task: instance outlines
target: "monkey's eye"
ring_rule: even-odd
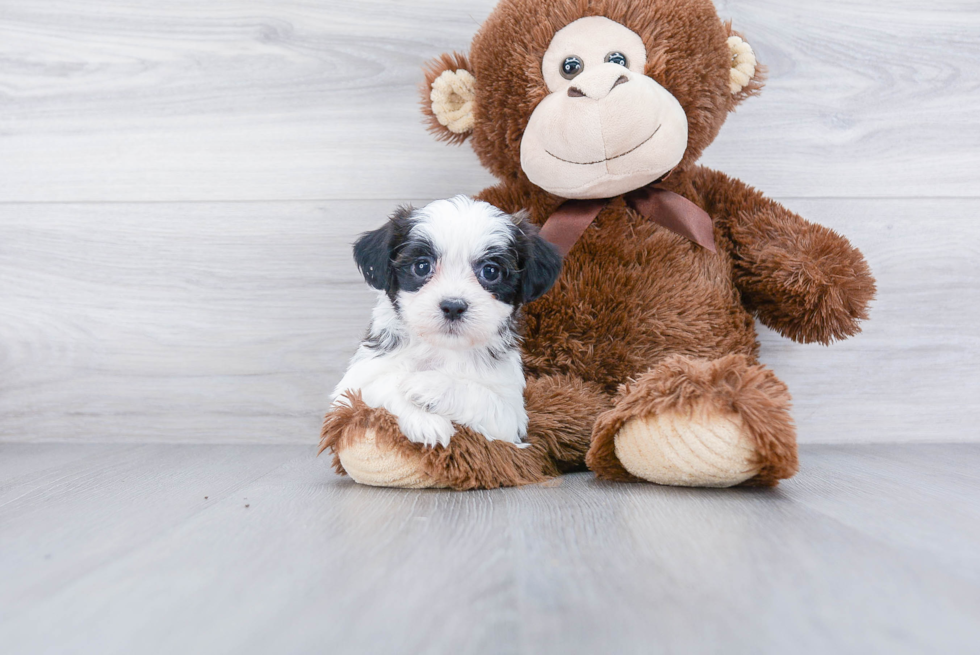
[[[497,282],[501,275],[501,269],[497,266],[493,264],[485,264],[480,271],[480,275],[481,279],[489,283]]]
[[[584,64],[581,58],[573,55],[566,58],[561,65],[561,75],[566,79],[572,79],[584,70]]]
[[[427,259],[420,259],[415,261],[412,267],[412,270],[415,275],[420,278],[426,278],[431,272],[431,262]]]
[[[617,64],[628,68],[628,61],[626,57],[623,53],[619,52],[610,52],[605,58],[605,62]]]

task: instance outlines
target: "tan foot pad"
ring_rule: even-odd
[[[372,486],[421,489],[422,488],[445,488],[446,485],[439,484],[420,469],[420,460],[392,447],[378,447],[374,430],[368,429],[363,438],[340,452],[339,457],[344,469],[352,479],[361,484]]]
[[[626,470],[637,477],[659,484],[677,486],[726,487],[737,485],[755,476],[760,468],[755,463],[755,447],[739,415],[714,413],[690,416],[685,414],[666,413],[628,421],[614,437],[615,453]]]

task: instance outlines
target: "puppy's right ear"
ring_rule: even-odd
[[[393,216],[382,227],[370,232],[363,233],[354,244],[353,249],[355,261],[360,271],[369,285],[378,290],[385,290],[388,285],[394,251],[398,242],[404,235],[411,214],[414,210],[409,206],[399,208]]]

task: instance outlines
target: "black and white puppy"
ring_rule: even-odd
[[[367,337],[360,346],[332,397],[335,404],[346,404],[345,390],[359,391],[366,405],[385,408],[397,417],[402,431],[412,442],[447,445],[455,430],[452,422],[469,427],[490,439],[521,444],[526,435],[528,421],[523,398],[525,383],[516,329],[519,306],[540,297],[555,283],[562,265],[557,249],[537,235],[537,228],[521,214],[511,216],[488,204],[459,195],[453,199],[436,201],[421,209],[400,208],[382,228],[363,234],[354,245],[354,259],[368,283],[380,291]]]

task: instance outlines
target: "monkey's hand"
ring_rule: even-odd
[[[854,335],[860,331],[859,321],[867,318],[868,305],[875,295],[875,282],[864,256],[844,238],[829,228],[811,223],[741,182],[704,168],[697,171],[696,186],[706,201],[707,208],[730,240],[734,281],[741,292],[744,305],[765,325],[798,342],[825,344]]]

